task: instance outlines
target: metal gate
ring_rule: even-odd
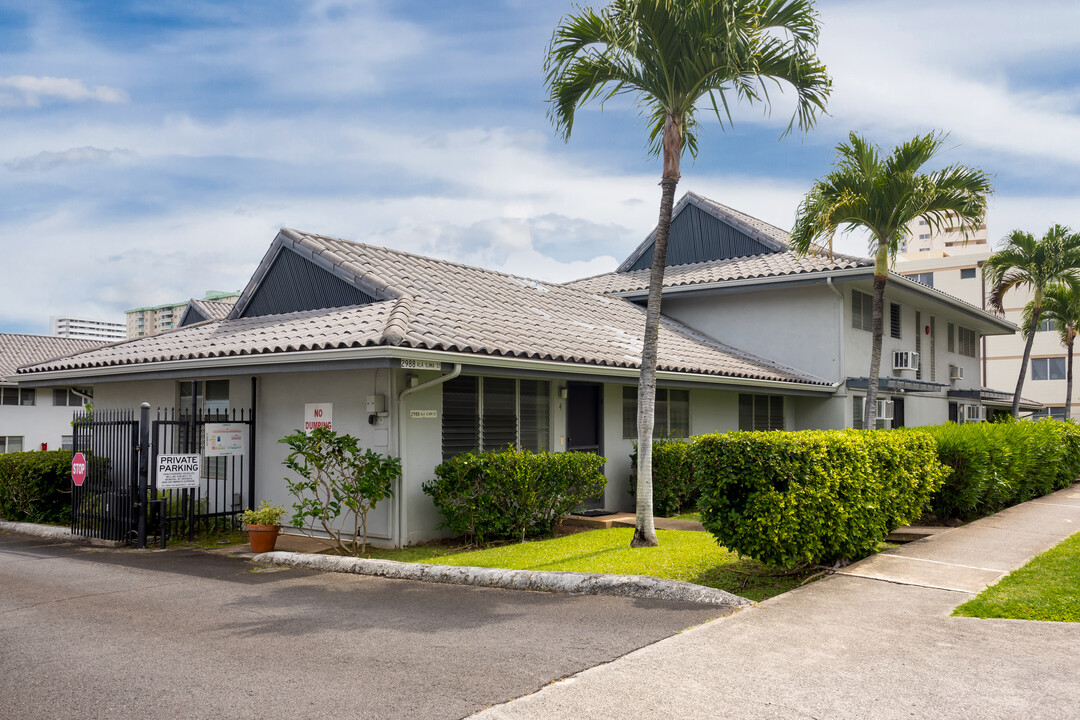
[[[254,425],[250,409],[194,415],[189,408],[159,409],[153,422],[149,417],[149,405],[144,403],[138,415],[132,410],[97,410],[77,413],[73,420],[73,451],[84,453],[88,468],[82,486],[73,486],[71,530],[76,535],[137,544],[138,548],[146,548],[148,537],[155,537],[162,548],[170,538],[239,528],[242,510],[254,507]],[[155,458],[161,454],[197,454],[204,457],[197,488],[158,490]],[[245,446],[239,454],[206,458],[205,436],[208,423],[223,423],[244,429]]]

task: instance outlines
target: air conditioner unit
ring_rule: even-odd
[[[893,351],[893,370],[917,370],[918,364],[919,353],[911,351]]]
[[[968,423],[977,422],[985,421],[985,408],[978,405],[964,405],[964,422]]]
[[[889,400],[879,399],[877,408],[877,419],[893,421],[893,401]]]
[[[964,380],[964,368],[961,366],[953,365],[949,364],[949,377],[950,381]]]

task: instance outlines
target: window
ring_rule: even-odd
[[[872,308],[873,300],[872,296],[858,291],[852,290],[852,328],[870,331],[872,330]]]
[[[21,452],[23,449],[23,436],[0,436],[0,453],[8,453]]]
[[[229,380],[208,380],[206,381],[179,381],[178,386],[178,406],[181,416],[189,416],[193,407],[192,394],[193,384],[195,391],[194,406],[197,416],[227,414],[229,407]]]
[[[930,271],[925,273],[918,273],[904,276],[910,279],[921,283],[930,287],[934,287],[934,274]]]
[[[894,303],[890,303],[890,334],[892,338],[898,339],[902,339],[902,316],[901,305]]]
[[[34,406],[36,394],[34,389],[9,387],[0,388],[0,404],[7,406]]]
[[[1056,420],[1065,421],[1065,410],[1064,406],[1058,406],[1054,407],[1045,407],[1031,414],[1031,419],[1037,419],[1049,417]]]
[[[783,396],[739,394],[739,430],[746,431],[761,431],[784,430],[784,401]]]
[[[550,450],[550,385],[548,381],[487,377],[462,376],[443,384],[442,452],[444,461],[458,454],[479,450],[488,451],[500,451],[510,446],[519,447],[536,452]]]
[[[947,351],[951,353],[955,352],[955,325],[951,322],[947,324]]]
[[[976,268],[963,268],[960,272],[961,279],[976,279]]]
[[[1060,380],[1066,378],[1066,362],[1064,357],[1052,357],[1050,358],[1036,358],[1031,360],[1031,376],[1033,381],[1044,380]]]
[[[975,330],[963,327],[958,327],[958,352],[962,355],[970,357],[977,357],[977,334]]]
[[[61,438],[61,449],[67,451],[73,451],[73,435],[62,435]]]
[[[922,379],[922,369],[923,365],[922,348],[922,343],[923,329],[921,317],[921,312],[916,311],[915,316],[915,349],[918,359],[918,363],[916,369],[916,379]]]
[[[53,389],[53,406],[83,407],[85,403],[84,399],[70,389]]]
[[[864,410],[865,396],[855,395],[852,398],[852,429],[863,429],[863,414]],[[877,429],[886,429],[886,421],[878,416],[875,425]]]
[[[922,240],[926,240],[930,238],[930,234],[928,233],[924,233],[919,235],[919,239]]]
[[[927,225],[927,221],[924,219],[920,219],[917,223],[921,226],[925,226]]]
[[[654,412],[654,438],[671,437],[690,437],[689,421],[689,391],[661,388],[657,387]],[[623,439],[637,439],[637,386],[623,386]]]
[[[1055,320],[1050,319],[1043,320],[1037,325],[1036,330],[1038,332],[1055,331],[1057,328]]]

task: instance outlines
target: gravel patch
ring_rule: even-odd
[[[537,571],[406,563],[388,560],[355,558],[276,551],[257,555],[253,558],[254,562],[300,567],[325,571],[350,573],[397,579],[521,590],[578,594],[605,595],[677,601],[728,607],[734,609],[753,605],[752,601],[725,591],[682,581],[669,580],[637,575],[621,575],[556,571]]]

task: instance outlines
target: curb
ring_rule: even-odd
[[[103,547],[121,547],[125,544],[121,542],[96,539],[74,534],[68,529],[56,526],[22,522],[17,522],[0,520],[0,532],[6,532],[37,537],[54,540],[73,542]]]
[[[304,554],[277,551],[256,555],[251,561],[326,571],[368,575],[387,578],[519,590],[627,597],[687,602],[727,607],[733,610],[754,605],[752,601],[725,591],[682,581],[668,580],[636,575],[622,575],[557,571],[537,571],[422,564],[383,560]]]

